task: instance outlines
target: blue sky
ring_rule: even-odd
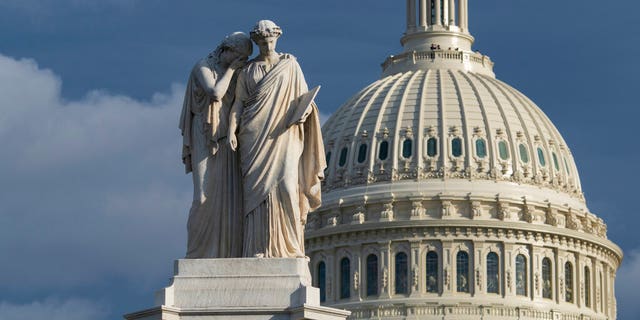
[[[46,313],[49,319],[119,319],[122,314],[151,306],[154,291],[167,284],[174,259],[184,256],[186,218],[191,196],[191,177],[184,175],[180,160],[180,139],[177,124],[186,80],[192,64],[215,47],[224,35],[234,31],[248,31],[258,19],[274,19],[284,30],[278,49],[298,56],[310,86],[323,85],[317,101],[324,115],[329,115],[358,90],[379,78],[384,57],[401,51],[399,40],[404,30],[405,1],[391,0],[261,1],[257,0],[217,1],[63,0],[0,0],[0,145],[4,146],[0,162],[0,280],[0,319],[35,319]],[[610,3],[599,1],[530,1],[470,0],[470,28],[477,41],[474,47],[493,58],[497,77],[526,94],[542,108],[560,130],[576,158],[588,207],[608,223],[610,238],[625,250],[625,260],[618,274],[617,293],[620,319],[640,319],[640,309],[633,294],[640,285],[640,238],[635,230],[640,222],[633,204],[638,192],[640,154],[636,128],[640,113],[637,102],[640,46],[639,2],[629,1]]]

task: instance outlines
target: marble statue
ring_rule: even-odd
[[[242,194],[240,173],[237,155],[230,147],[227,141],[229,114],[234,98],[236,70],[243,66],[252,52],[252,44],[250,39],[245,33],[237,32],[226,37],[214,51],[194,65],[189,78],[179,125],[183,136],[183,150],[182,157],[187,173],[192,172],[194,189],[194,197],[187,224],[188,238],[186,258],[219,258],[240,257],[242,253]]]
[[[306,106],[299,102],[301,97],[309,91],[299,64],[292,55],[275,52],[277,41],[283,31],[273,21],[263,20],[258,22],[250,33],[252,39],[260,49],[259,55],[248,63],[239,73],[235,94],[235,100],[231,113],[228,137],[231,148],[239,152],[243,189],[243,257],[289,258],[305,257],[303,236],[307,213],[321,205],[320,184],[326,164],[317,107],[310,101]]]

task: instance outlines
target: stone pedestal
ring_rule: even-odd
[[[171,285],[156,293],[156,307],[125,315],[126,320],[169,320],[180,319],[197,320],[240,319],[271,319],[275,320],[322,319],[332,320],[345,319],[351,312],[319,306],[319,289],[312,287],[307,259],[277,259],[243,258],[241,259],[182,259],[175,262],[174,275]]]

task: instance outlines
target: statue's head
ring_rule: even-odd
[[[253,46],[249,37],[245,33],[241,32],[235,32],[225,37],[216,50],[219,56],[225,52],[234,54],[229,54],[230,56],[241,57],[245,58],[251,55],[253,51]]]
[[[271,20],[259,20],[256,24],[252,30],[250,31],[251,39],[256,42],[258,39],[271,38],[279,38],[282,34],[282,29]]]
[[[276,43],[278,38],[282,35],[282,29],[272,21],[268,20],[262,20],[257,22],[253,29],[250,31],[251,38],[256,44],[259,47],[261,55],[267,55],[275,52]]]

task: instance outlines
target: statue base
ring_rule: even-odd
[[[175,262],[172,284],[156,293],[156,307],[125,315],[126,320],[161,320],[186,319],[190,320],[245,319],[310,320],[321,319],[332,320],[345,319],[351,312],[320,306],[319,297],[319,289],[312,287],[307,259],[287,259],[239,258],[237,259],[182,259]]]

